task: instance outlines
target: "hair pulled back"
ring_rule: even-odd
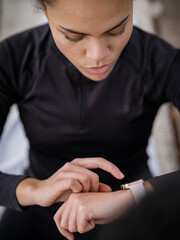
[[[51,6],[54,2],[55,3],[56,0],[36,0],[36,3],[39,8],[44,9],[46,8],[46,4],[47,5]]]

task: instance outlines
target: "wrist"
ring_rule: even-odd
[[[124,215],[127,211],[136,205],[136,203],[133,195],[131,190],[129,189],[125,190],[119,190],[112,193],[115,193],[115,196],[113,198],[113,203],[115,207],[115,211],[114,213],[115,219],[120,217]]]
[[[143,180],[144,179],[142,179],[129,183],[123,184],[122,183],[121,188],[125,190],[130,190],[133,196],[136,203],[137,204],[144,198],[148,195],[152,193],[153,193],[153,189],[152,185],[148,182]]]
[[[121,185],[121,188],[125,190],[126,190],[130,189],[134,197],[136,204],[137,204],[145,197],[146,197],[147,194],[144,186],[144,180],[142,179],[138,179],[140,180],[136,180],[136,181],[124,184]]]
[[[23,180],[17,185],[16,190],[16,195],[18,202],[21,206],[27,206],[34,205],[38,204],[36,200],[36,191],[38,187],[40,181],[32,178],[26,178]]]
[[[144,182],[144,187],[147,195],[151,194],[155,191],[154,190],[151,184],[147,181]]]
[[[125,190],[122,190],[116,191],[117,195],[117,200],[121,205],[121,201],[123,200],[127,203],[126,204],[128,207],[131,206],[135,205],[135,201],[132,191],[129,189]]]

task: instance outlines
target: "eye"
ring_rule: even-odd
[[[67,40],[73,42],[77,42],[82,40],[83,38],[83,36],[79,37],[79,36],[75,38],[76,37],[69,37],[68,35],[64,35]]]
[[[117,29],[112,31],[108,33],[108,35],[113,36],[117,36],[122,35],[125,31],[125,29],[126,31],[125,26],[119,31],[117,31]]]

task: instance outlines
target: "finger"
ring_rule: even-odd
[[[106,184],[102,183],[99,183],[99,192],[112,192],[112,191],[111,187]]]
[[[69,224],[68,229],[71,233],[76,232],[77,232],[77,207],[73,207],[71,210],[69,218]]]
[[[60,227],[66,230],[70,230],[68,229],[69,223],[69,216],[72,209],[72,208],[71,204],[67,204],[69,203],[68,201],[66,206],[63,210],[61,217]]]
[[[68,178],[66,179],[60,180],[55,183],[53,187],[55,192],[57,192],[57,199],[59,199],[59,198],[64,192],[68,190],[72,190],[72,192],[81,192],[82,190],[82,186],[79,182],[79,181],[73,178]]]
[[[115,178],[120,179],[124,178],[124,174],[118,169],[118,167],[109,161],[103,158],[99,157],[95,158],[77,158],[72,161],[72,163],[76,164],[76,165],[90,169],[100,168],[112,174]]]
[[[59,226],[58,229],[61,234],[65,237],[70,240],[74,240],[74,236],[73,233],[69,232],[68,230],[64,229]]]
[[[66,202],[64,203],[63,203],[55,214],[54,216],[54,220],[57,222],[58,220],[60,222],[63,212],[67,204],[67,202]]]
[[[88,212],[86,211],[85,206],[80,205],[78,209],[77,224],[77,229],[79,233],[84,233],[91,230],[95,227],[95,223],[93,219],[91,219],[93,218],[88,216]]]
[[[64,203],[59,209],[54,216],[54,220],[57,227],[60,233],[65,237],[70,240],[74,240],[74,235],[67,230],[62,228],[60,225],[61,219],[61,217],[65,208],[66,208],[66,203]]]
[[[62,179],[64,171],[65,172],[72,172],[85,174],[81,176],[82,178],[81,182],[82,184],[86,182],[88,177],[90,184],[90,189],[88,191],[95,192],[98,192],[99,188],[99,176],[95,173],[84,167],[82,167],[71,162],[72,163],[65,164],[59,173],[59,175]],[[77,175],[78,179],[81,177]],[[82,190],[86,192],[88,190]]]
[[[57,197],[59,198],[55,201],[58,202],[63,202],[67,201],[69,197],[72,193],[72,190],[66,190],[63,194],[62,193],[60,197]]]
[[[79,181],[72,177],[68,177],[70,178],[59,180],[61,181],[57,181],[57,183],[59,186],[59,187],[61,190],[62,191],[70,189],[74,192],[81,192],[82,190],[82,186],[79,182]]]
[[[81,167],[78,167],[79,172],[77,172],[77,166],[75,166],[73,167],[75,168],[70,171],[62,171],[61,174],[61,180],[62,178],[65,179],[72,178],[78,180],[78,181],[82,186],[82,191],[85,192],[89,192],[90,190],[91,180],[89,176],[90,175],[85,172],[90,170],[84,169],[84,171],[79,169]]]

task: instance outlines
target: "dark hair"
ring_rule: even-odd
[[[56,0],[36,0],[36,4],[38,8],[45,9],[46,8],[46,4],[47,5],[51,6],[54,2],[55,3]]]

